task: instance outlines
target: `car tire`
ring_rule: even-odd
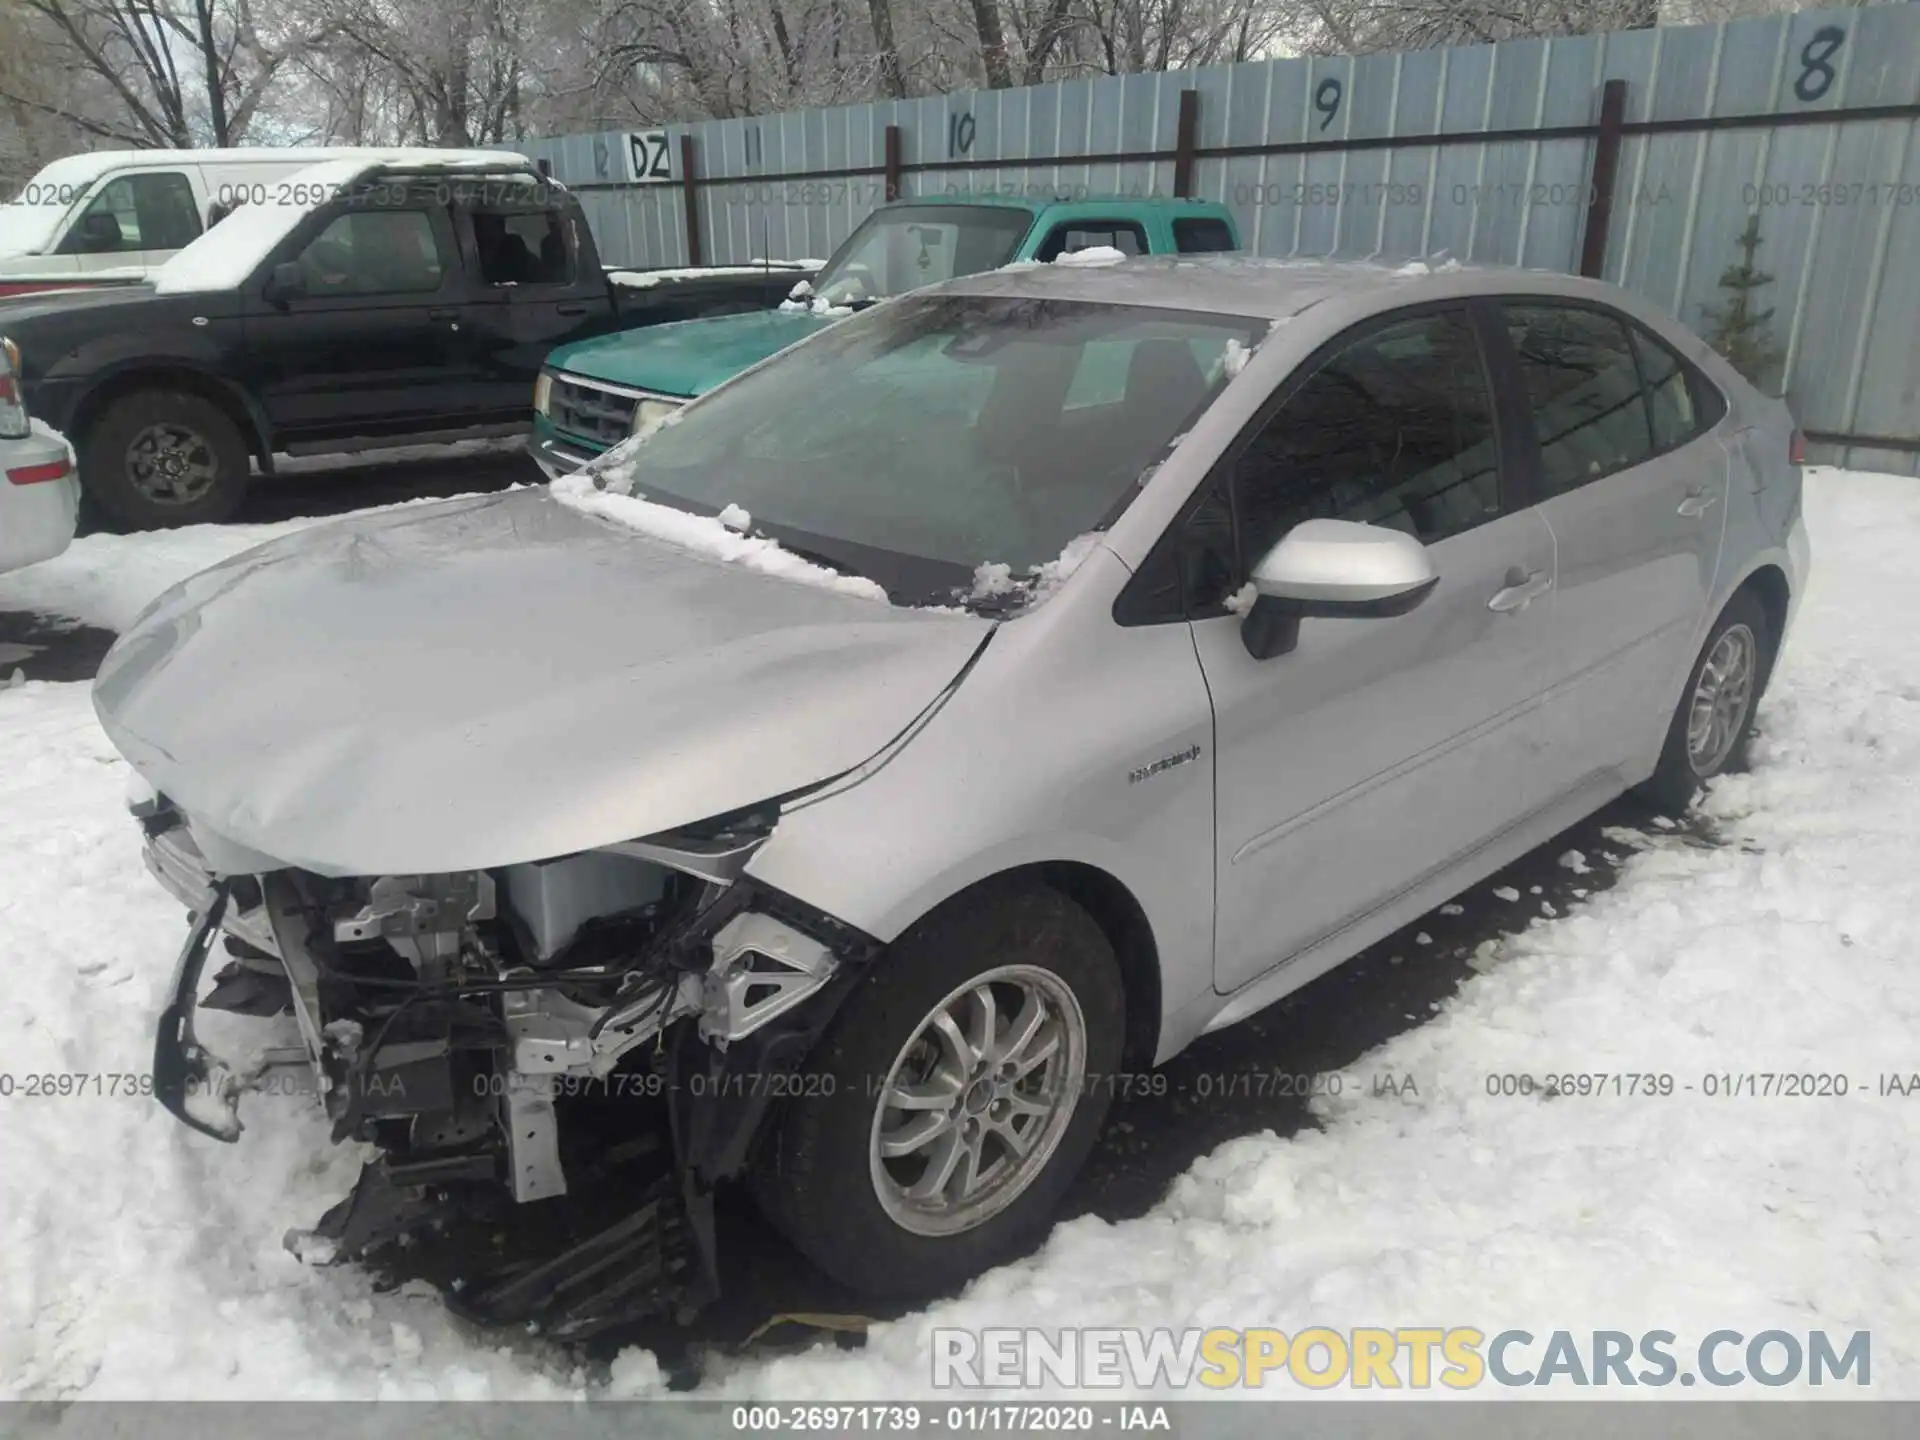
[[[1106,1111],[1125,1033],[1125,995],[1112,947],[1087,911],[1041,883],[992,883],[938,907],[889,948],[849,997],[805,1067],[805,1082],[772,1119],[749,1177],[763,1214],[817,1267],[858,1293],[910,1298],[941,1293],[1022,1252],[1038,1240],[1096,1138]],[[995,1045],[962,1076],[959,1057],[986,1035],[980,992],[993,999]],[[932,1182],[949,1146],[959,1153],[944,1195],[915,1201],[914,1183]],[[884,1159],[881,1148],[905,1146],[907,1126],[939,1127],[943,1115],[947,1129],[918,1148]],[[946,1107],[903,1109],[884,1102],[910,1091],[916,1103],[944,1093]],[[1005,1055],[1035,1062],[1021,1078],[1008,1080]],[[978,1185],[968,1198],[966,1152],[975,1146]],[[938,1018],[952,1016],[958,1044]]]
[[[112,401],[85,434],[79,447],[80,476],[84,494],[107,522],[126,529],[147,530],[230,520],[243,501],[250,478],[250,451],[239,427],[219,405],[196,393],[165,389],[135,391]]]
[[[1657,813],[1678,817],[1690,807],[1704,782],[1717,775],[1745,768],[1757,705],[1770,674],[1775,640],[1765,611],[1751,590],[1736,591],[1715,622],[1695,662],[1671,720],[1657,769],[1634,793]]]

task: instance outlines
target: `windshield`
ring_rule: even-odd
[[[39,172],[0,208],[0,255],[45,253],[54,239],[62,219],[89,190],[98,177],[101,161],[92,155],[78,155],[51,163]]]
[[[898,604],[985,602],[1041,578],[1081,535],[1108,526],[1140,490],[1154,465],[1226,381],[1231,350],[1251,345],[1265,323],[1238,317],[1053,299],[937,295],[903,299],[851,318],[709,396],[643,438],[619,447],[593,468],[609,487],[707,516],[739,506],[753,529],[810,558],[878,581]]]
[[[846,241],[813,283],[812,295],[827,306],[856,306],[890,298],[940,281],[993,269],[1008,262],[1031,226],[1032,214],[1023,208],[956,204],[894,205],[873,212]]]

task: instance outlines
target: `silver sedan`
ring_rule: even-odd
[[[139,805],[154,871],[197,915],[156,1050],[156,1090],[190,1124],[232,1139],[245,1080],[193,1040],[201,970],[217,927],[234,957],[206,1004],[292,1012],[341,1135],[379,1143],[385,1177],[460,1173],[537,1205],[586,1175],[584,1091],[659,1095],[666,1171],[646,1202],[689,1220],[699,1261],[681,1281],[628,1275],[619,1303],[681,1283],[712,1293],[712,1187],[744,1175],[770,1221],[827,1272],[870,1292],[937,1291],[1031,1243],[1092,1144],[1116,1081],[1279,999],[1630,789],[1672,811],[1742,759],[1807,573],[1797,434],[1788,415],[1663,312],[1609,285],[1524,271],[1288,263],[1217,257],[1016,269],[963,279],[873,308],[767,361],[554,487],[356,519],[269,544],[172,590],[115,646],[95,689],[106,730],[154,789]],[[394,1210],[362,1195],[333,1224],[345,1253],[392,1237],[357,1218]],[[554,1284],[563,1327],[587,1328],[612,1305]],[[494,1294],[506,1319],[538,1309],[525,1288]],[[590,1247],[553,1264],[636,1265]]]

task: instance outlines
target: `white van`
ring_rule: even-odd
[[[229,211],[243,204],[272,201],[274,185],[302,167],[370,152],[359,148],[243,148],[239,149],[97,151],[70,156],[46,166],[0,209],[0,296],[68,286],[141,280]],[[381,149],[383,156],[407,152]]]

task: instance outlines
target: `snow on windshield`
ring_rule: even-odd
[[[740,565],[757,572],[854,597],[888,603],[887,591],[871,578],[846,575],[794,555],[771,538],[741,533],[751,517],[738,505],[728,505],[719,516],[703,516],[658,503],[613,487],[621,482],[612,480],[604,490],[595,482],[608,480],[607,474],[584,469],[555,479],[549,488],[561,504],[707,558]]]
[[[273,183],[263,201],[242,206],[169,259],[154,274],[154,289],[163,294],[225,291],[241,285],[306,215],[339,196],[339,191],[382,165],[429,164],[477,170],[513,168],[526,162],[513,154],[465,150],[396,149],[384,151],[374,150],[309,166]]]
[[[669,268],[650,270],[617,269],[608,271],[609,282],[624,288],[646,289],[668,281],[695,280],[708,277],[766,274],[770,271],[810,271],[818,269],[821,263],[817,260],[770,260],[741,265]]]

